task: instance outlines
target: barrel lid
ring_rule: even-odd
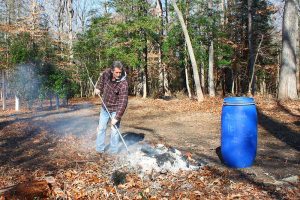
[[[251,104],[255,104],[254,98],[248,97],[228,97],[224,98],[224,102],[225,106],[226,104],[235,105]]]

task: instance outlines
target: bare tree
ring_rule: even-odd
[[[221,20],[220,22],[223,27],[225,24],[225,0],[220,0],[219,5],[218,3],[218,8],[220,12],[221,17],[220,21]]]
[[[255,71],[255,64],[257,60],[259,54],[260,48],[262,44],[264,36],[265,35],[261,35],[261,39],[259,44],[257,50],[254,61],[253,60],[253,65],[251,77],[249,84],[249,89],[248,94],[252,94],[250,92],[251,85],[252,86],[254,83],[253,84],[254,80],[255,75],[254,77]],[[267,91],[265,89],[266,84],[265,86],[265,77],[263,77],[262,85],[264,89],[263,90],[263,91]],[[264,92],[263,93],[264,95]]]
[[[250,94],[254,95],[255,89],[255,80],[252,80],[255,78],[254,73],[254,54],[253,45],[253,41],[252,34],[253,36],[252,23],[252,0],[248,0],[248,38],[249,56],[249,61],[248,65],[249,71],[249,78],[250,76],[249,83],[248,92],[249,96]]]
[[[143,54],[144,64],[142,72],[143,91],[143,98],[146,98],[149,92],[148,81],[148,68],[147,64],[148,56],[148,45],[147,47],[148,41],[147,36],[145,32],[144,35],[145,45],[143,49]]]
[[[172,3],[175,11],[178,16],[182,29],[184,34],[188,49],[189,54],[191,61],[193,72],[194,80],[196,88],[196,92],[198,101],[200,102],[204,100],[204,98],[201,87],[200,82],[200,80],[197,65],[192,46],[191,42],[186,25],[185,25],[183,17],[181,12],[177,6],[175,0],[172,0]]]
[[[149,42],[147,34],[145,30],[143,29],[140,30],[140,31],[143,38],[144,44],[142,56],[144,61],[143,64],[142,74],[143,88],[143,98],[146,98],[148,96],[149,92],[148,75],[148,44]],[[142,11],[144,16],[148,15],[147,14],[147,10],[146,9],[142,4],[139,9]]]
[[[189,71],[190,73],[190,68],[188,60],[188,54],[186,53],[187,51],[187,44],[185,41],[184,53],[185,51],[184,60],[185,74],[186,86],[188,94],[188,96],[191,100],[192,97],[192,93],[191,92],[189,76],[190,75]],[[186,6],[185,23],[188,28],[188,23],[189,11],[190,7],[189,9],[189,0],[186,1]]]
[[[168,22],[164,23],[164,19],[162,4],[161,0],[156,0],[156,7],[154,11],[156,17],[160,17],[161,23],[160,32],[159,47],[158,52],[159,56],[158,54],[159,76],[159,93],[164,96],[165,96],[169,95],[170,91],[169,90],[168,81],[167,77],[168,77],[166,69],[166,65],[163,61],[162,45],[165,40],[167,29],[164,25]]]
[[[214,78],[214,72],[213,74],[214,68],[214,47],[213,34],[211,31],[210,36],[211,34],[211,40],[209,48],[209,62],[208,79],[208,88],[209,94],[211,97],[215,97],[215,93]],[[212,0],[209,0],[208,3],[208,8],[212,13],[213,4]]]
[[[2,110],[6,110],[6,81],[5,70],[2,70]]]
[[[205,73],[204,64],[202,60],[201,62],[200,67],[200,71],[201,77],[200,75],[201,79],[201,87],[204,88],[205,88]]]
[[[191,90],[189,83],[190,82],[189,79],[189,75],[188,64],[187,55],[184,56],[185,70],[185,76],[186,84],[188,95],[188,96],[191,100],[192,97]],[[187,46],[185,42],[185,53],[187,50]]]
[[[72,65],[73,63],[73,57],[74,59],[73,50],[73,21],[72,23],[74,13],[73,6],[73,0],[67,0],[67,7],[68,29],[68,44],[69,64]]]
[[[298,99],[296,78],[297,60],[296,58],[297,56],[296,46],[298,37],[298,15],[297,10],[298,2],[295,0],[286,0],[285,2],[282,29],[282,54],[280,74],[279,82],[278,99],[282,100],[289,99]]]
[[[74,14],[76,14],[76,19],[77,29],[83,32],[85,32],[86,24],[87,26],[87,21],[89,13],[89,8],[87,7],[91,6],[88,4],[88,0],[75,0],[74,3]],[[78,22],[79,20],[79,24]]]
[[[209,49],[209,63],[208,80],[209,94],[211,97],[215,97],[215,93],[214,78],[214,46],[213,48],[214,44],[213,40],[212,39],[211,42]]]

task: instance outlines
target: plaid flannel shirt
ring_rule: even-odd
[[[100,90],[100,93],[106,106],[110,113],[111,112],[116,112],[116,116],[114,117],[118,120],[120,120],[123,115],[126,109],[128,101],[128,83],[126,79],[126,74],[125,72],[119,81],[112,81],[112,74],[111,69],[108,69],[104,71],[102,75],[100,75],[96,85],[96,88]]]

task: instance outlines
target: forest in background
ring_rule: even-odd
[[[299,39],[298,20],[300,8],[297,0],[177,0],[50,0],[0,0],[0,93],[2,108],[0,116],[0,199],[176,199],[300,199],[299,165],[300,133],[299,118],[300,114],[299,87]],[[122,124],[121,134],[131,153],[122,144],[120,155],[99,154],[94,150],[99,116],[99,98],[93,98],[93,87],[99,76],[114,60],[121,60],[126,67],[131,95],[140,97],[131,97]],[[253,166],[243,169],[228,168],[222,157],[222,120],[221,115],[223,98],[228,96],[251,96],[255,98],[257,117],[257,153]],[[157,165],[165,158],[160,155],[172,155],[174,151],[180,155],[185,166],[192,169],[194,164],[201,164],[200,169],[175,172],[164,170],[141,173],[141,160],[137,160],[137,168],[122,159],[135,160],[137,154],[145,155],[145,160],[151,157]],[[168,149],[167,154],[161,154],[154,158],[143,151],[141,147],[155,148],[160,146]],[[115,182],[116,174],[121,174],[123,182]],[[166,165],[173,165],[174,161],[171,156]]]
[[[17,111],[20,106],[20,101],[26,103],[29,109],[38,100],[42,106],[43,101],[50,99],[51,106],[54,98],[58,108],[60,98],[66,105],[70,97],[89,97],[93,95],[93,85],[99,77],[99,73],[109,66],[115,60],[121,60],[126,67],[130,86],[130,94],[144,97],[161,98],[182,94],[202,102],[206,96],[252,96],[257,95],[270,96],[280,99],[298,99],[299,90],[298,21],[298,0],[286,0],[279,5],[277,1],[257,0],[178,0],[155,0],[104,0],[0,0],[0,57],[2,110],[6,110],[6,99],[15,99]],[[274,18],[283,18],[281,24]]]

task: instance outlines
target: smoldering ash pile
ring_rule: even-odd
[[[140,145],[135,148],[130,150],[131,153],[121,158],[122,162],[132,167],[138,171],[143,174],[149,174],[154,171],[160,173],[165,173],[170,172],[175,173],[181,170],[197,170],[201,167],[205,165],[204,161],[192,159],[191,156],[184,154],[180,151],[172,147],[167,147],[162,144],[157,144],[156,146],[152,146],[148,144],[143,144],[145,145]]]

